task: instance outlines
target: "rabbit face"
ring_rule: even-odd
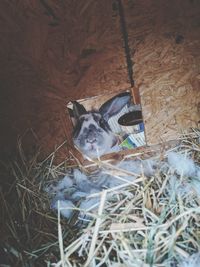
[[[74,143],[77,147],[83,154],[91,158],[95,158],[111,151],[112,147],[117,144],[117,137],[112,132],[108,123],[109,118],[119,113],[122,108],[130,101],[130,93],[123,93],[116,96],[109,100],[100,107],[99,111],[86,111],[85,107],[74,100],[73,105],[73,115],[75,123],[75,126],[73,134],[73,139]]]
[[[83,153],[83,154],[88,156],[92,158],[103,155],[105,153],[114,145],[116,144],[117,140],[116,136],[112,133],[107,121],[105,121],[100,113],[94,112],[90,112],[92,113],[85,114],[80,116],[75,129],[73,137],[74,143]]]

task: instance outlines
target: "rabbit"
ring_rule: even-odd
[[[126,93],[121,93],[105,102],[98,110],[86,111],[85,107],[76,101],[73,101],[73,113],[71,109],[70,114],[74,115],[72,115],[75,125],[73,133],[73,141],[75,145],[82,153],[85,157],[94,158],[100,157],[104,154],[120,150],[118,143],[118,137],[112,132],[110,127],[108,121],[111,117],[119,113],[124,106],[130,103],[131,97],[130,92],[124,92]]]

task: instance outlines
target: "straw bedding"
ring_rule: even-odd
[[[192,134],[182,137],[179,144],[169,151],[165,151],[154,156],[158,166],[153,174],[147,177],[143,172],[131,182],[125,183],[119,185],[88,196],[88,198],[100,196],[100,202],[95,210],[88,210],[89,220],[85,222],[79,219],[78,205],[72,217],[68,219],[62,217],[58,201],[58,214],[51,210],[50,200],[48,195],[43,189],[46,183],[60,179],[71,169],[67,161],[55,166],[53,162],[56,153],[52,153],[44,162],[37,163],[37,155],[31,160],[27,160],[19,144],[20,162],[12,162],[12,174],[15,178],[15,182],[10,187],[10,191],[1,195],[1,199],[4,223],[4,231],[2,236],[3,244],[2,250],[8,266],[123,266],[155,266],[160,267],[171,266],[186,267],[184,266],[197,267],[199,262],[200,240],[200,210],[199,206],[200,200],[200,172],[199,168],[200,158],[200,133],[197,129]],[[110,169],[111,163],[98,162],[99,165],[108,164]],[[141,159],[146,156],[141,154]],[[10,196],[12,192],[12,200]]]

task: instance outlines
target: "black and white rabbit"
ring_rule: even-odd
[[[131,96],[129,92],[118,94],[118,95],[110,99],[101,106],[98,110],[86,111],[85,107],[76,101],[73,101],[73,117],[75,124],[73,135],[73,140],[76,147],[86,156],[90,158],[96,158],[106,153],[113,152],[119,150],[118,139],[116,135],[112,132],[110,127],[108,121],[111,117],[119,113],[125,105],[130,103]]]

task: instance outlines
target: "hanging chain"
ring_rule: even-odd
[[[132,87],[134,87],[133,70],[133,63],[131,58],[131,54],[128,39],[128,34],[126,24],[122,2],[121,0],[117,0],[119,13],[122,36],[124,44],[124,48],[125,52],[127,65],[128,75],[131,86]]]

